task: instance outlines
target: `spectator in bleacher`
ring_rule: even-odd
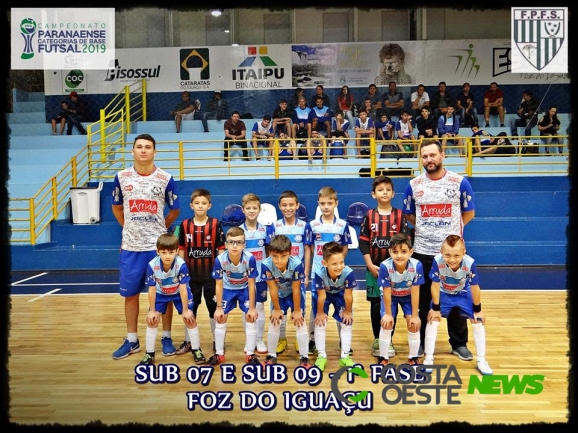
[[[377,111],[382,108],[382,99],[381,95],[377,91],[377,86],[374,84],[370,84],[368,87],[368,93],[365,95],[364,100],[370,98],[371,110],[367,111],[367,107],[364,105],[363,107],[367,112],[369,116],[370,112],[374,115],[374,121]]]
[[[259,145],[264,146],[267,150],[267,159],[270,160],[272,156],[273,146],[273,140],[275,137],[271,123],[271,115],[265,115],[261,121],[256,121],[252,128],[252,146],[254,150],[256,160],[260,160],[259,151]]]
[[[311,120],[309,115],[311,111],[311,108],[307,107],[305,97],[301,96],[298,102],[298,106],[293,110],[292,117],[292,138],[296,140],[298,139],[302,140],[306,139],[308,140],[311,136]]]
[[[277,140],[277,146],[279,159],[292,159],[297,160],[297,146],[295,140],[291,139],[284,131],[279,131]]]
[[[200,102],[198,99],[193,102],[188,91],[183,91],[181,95],[181,101],[177,103],[174,109],[170,111],[170,116],[174,117],[176,126],[176,133],[180,133],[182,120],[192,120],[196,118],[201,120],[201,117],[197,110],[200,108]],[[206,129],[205,132],[209,132]]]
[[[375,138],[375,123],[372,119],[368,117],[366,110],[362,108],[359,112],[354,129],[356,133],[356,152],[358,157],[360,158],[369,156],[371,152],[370,147],[370,138]]]
[[[437,129],[438,119],[433,116],[430,111],[429,107],[422,107],[421,112],[421,116],[418,118],[416,123],[418,132],[418,138],[422,139],[425,138],[438,138],[438,133]]]
[[[311,129],[318,131],[327,137],[331,136],[331,122],[333,117],[333,113],[329,106],[325,105],[324,101],[322,96],[316,96],[316,104],[311,110],[309,114],[311,122]]]
[[[293,111],[299,106],[299,99],[304,96],[304,91],[301,87],[297,87],[294,91],[289,108]]]
[[[474,150],[473,156],[480,156],[490,154],[513,155],[516,153],[516,149],[507,137],[507,133],[502,131],[497,136],[493,136],[485,130],[480,129],[478,125],[475,125],[471,127],[473,133],[472,137],[474,138],[473,150]]]
[[[56,129],[56,125],[60,123],[60,135],[63,135],[66,122],[67,118],[69,114],[69,106],[67,101],[63,100],[61,103],[61,108],[59,112],[56,116],[51,119],[52,135],[57,135]]]
[[[444,80],[438,83],[438,90],[432,94],[430,101],[430,110],[433,114],[434,118],[439,119],[439,117],[446,114],[449,106],[454,105],[454,101],[453,97],[450,92],[447,91],[447,86]]]
[[[460,120],[458,116],[454,115],[455,108],[451,105],[447,107],[447,112],[438,119],[438,132],[442,139],[442,149],[445,153],[446,145],[448,141],[452,144],[456,146],[461,157],[463,154],[462,141],[459,134],[460,124]]]
[[[381,112],[380,118],[375,122],[376,134],[376,140],[395,140],[395,123],[389,120],[385,112]],[[380,158],[398,158],[406,152],[400,141],[394,141],[389,143],[383,143],[381,149]]]
[[[395,123],[396,139],[401,141],[403,147],[406,152],[413,152],[417,151],[417,143],[413,134],[413,127],[410,118],[410,114],[408,110],[403,110],[398,121]]]
[[[498,88],[498,84],[495,82],[491,82],[488,90],[484,94],[484,109],[485,127],[490,127],[489,121],[490,115],[498,115],[500,120],[500,127],[505,127],[504,122],[504,117],[505,115],[503,103],[503,94],[502,90]]]
[[[278,106],[274,110],[272,116],[272,120],[273,132],[277,134],[281,131],[285,132],[287,136],[291,136],[291,122],[292,110],[288,107],[288,103],[286,99],[281,99]]]
[[[70,101],[68,102],[69,108],[69,112],[67,120],[68,124],[67,131],[67,135],[72,135],[72,130],[75,126],[82,135],[88,134],[81,122],[85,121],[87,117],[88,111],[87,107],[84,101],[80,99],[77,92],[74,91],[70,93]]]
[[[237,145],[241,147],[244,160],[248,160],[248,154],[246,136],[246,125],[240,118],[240,113],[236,110],[232,112],[231,118],[226,120],[224,124],[225,141],[224,142],[224,160],[225,162],[229,161],[229,153],[231,145]]]
[[[416,91],[412,93],[410,97],[412,113],[412,124],[415,126],[418,118],[421,116],[421,111],[423,107],[429,107],[430,103],[430,98],[428,92],[425,91],[425,87],[423,84],[419,84]]]
[[[457,97],[456,102],[457,114],[460,118],[460,123],[462,127],[471,127],[478,124],[478,115],[477,110],[474,105],[474,96],[470,90],[470,84],[467,82],[463,84],[462,91]]]
[[[556,147],[552,147],[552,152],[550,152],[550,144],[558,144],[558,149],[559,153],[563,153],[563,146],[560,145],[561,143],[560,139],[555,136],[559,135],[559,131],[561,123],[557,116],[557,106],[550,106],[538,123],[538,129],[540,132],[541,139],[545,146],[545,153],[556,153]]]
[[[353,124],[350,123],[348,119],[346,119],[342,110],[338,110],[335,115],[331,122],[331,131],[332,137],[335,132],[339,132],[340,137],[342,132],[343,134],[342,136],[346,138],[345,143],[346,145],[350,137],[349,133],[349,129],[353,128]]]
[[[313,108],[317,106],[317,97],[321,97],[323,100],[323,105],[329,107],[331,105],[329,96],[328,95],[324,93],[324,87],[320,84],[316,86],[316,94],[312,96],[309,107]]]
[[[374,122],[379,118],[381,113],[383,112],[383,108],[381,108],[377,109],[377,111],[373,109],[374,104],[372,103],[371,98],[367,97],[363,100],[363,104],[359,112],[362,108],[366,113],[368,118],[372,119]],[[358,111],[358,115],[359,117],[359,113]]]
[[[343,85],[341,91],[337,97],[337,110],[341,110],[351,125],[355,124],[354,123],[353,114],[354,102],[354,98],[350,91],[349,86]]]
[[[216,119],[218,122],[227,117],[228,113],[228,105],[226,99],[222,95],[221,90],[215,90],[213,98],[208,102],[207,107],[207,111],[202,114],[202,121],[204,132],[209,132],[208,124],[207,119]]]
[[[405,106],[404,96],[401,92],[397,90],[397,85],[395,81],[389,81],[389,90],[382,95],[382,106],[389,118],[393,120],[394,115],[398,120],[400,119]]]
[[[538,122],[538,116],[539,102],[534,97],[533,93],[529,90],[525,90],[523,93],[521,102],[517,110],[518,119],[513,119],[511,126],[511,133],[512,137],[518,137],[518,127],[524,127],[524,136],[532,136],[531,129],[536,126]]]

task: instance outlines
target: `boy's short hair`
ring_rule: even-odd
[[[374,193],[376,189],[379,184],[384,183],[391,185],[392,191],[394,191],[394,185],[392,179],[386,176],[378,176],[373,180],[372,185],[372,190]]]
[[[134,148],[136,144],[136,141],[140,139],[152,142],[153,144],[153,149],[156,149],[156,141],[150,134],[144,133],[135,137],[132,148],[133,147]]]
[[[287,198],[293,198],[295,199],[297,204],[299,204],[298,196],[297,195],[294,191],[290,190],[285,190],[280,194],[278,203],[279,202],[280,203],[282,199]]]
[[[281,235],[275,235],[271,240],[269,245],[269,249],[270,253],[282,253],[291,252],[292,243],[290,239],[285,235],[279,234]]]
[[[210,192],[206,189],[202,188],[197,188],[199,189],[196,189],[192,192],[190,202],[192,203],[196,197],[206,197],[210,204],[211,202],[211,196]]]
[[[157,239],[156,246],[157,250],[166,250],[173,251],[178,249],[178,242],[179,242],[177,237],[170,233],[165,233],[160,235]]]
[[[241,236],[245,237],[245,231],[240,227],[237,226],[229,228],[226,234],[226,238]]]
[[[450,235],[446,237],[442,244],[443,247],[443,244],[447,244],[450,247],[454,247],[458,242],[462,242],[463,243],[465,248],[465,243],[463,241],[463,239],[458,235]]]
[[[337,201],[337,193],[334,188],[330,187],[324,187],[322,188],[321,188],[318,194],[318,199],[323,197],[332,198]]]
[[[411,240],[407,234],[403,233],[398,233],[391,237],[390,242],[389,249],[393,249],[394,247],[399,246],[406,245],[409,249],[413,248]]]
[[[260,197],[253,193],[248,193],[244,195],[242,199],[242,207],[244,208],[247,204],[248,203],[252,201],[257,201],[259,204],[260,206],[261,202]]]
[[[342,245],[334,241],[330,241],[323,245],[322,250],[323,260],[327,260],[332,256],[336,254],[343,254],[343,249]]]

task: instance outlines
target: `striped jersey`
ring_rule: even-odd
[[[187,264],[192,281],[201,282],[210,281],[215,259],[219,252],[219,250],[223,250],[225,246],[225,236],[220,221],[217,219],[209,216],[205,224],[201,225],[196,225],[193,218],[183,220],[180,225],[179,236],[179,249],[184,250],[185,254],[185,260]]]
[[[163,271],[163,263],[160,257],[158,255],[149,262],[147,269],[147,286],[156,286],[156,293],[160,295],[165,295],[169,296],[179,293],[180,284],[185,284],[188,290],[190,278],[186,263],[181,257],[177,256],[168,272]]]
[[[298,257],[302,262],[304,259],[304,247],[313,244],[311,227],[310,223],[296,218],[294,225],[290,226],[286,224],[284,218],[280,218],[273,225],[275,235],[284,235],[288,237],[292,243],[291,252],[291,256]]]
[[[471,285],[479,285],[479,279],[476,266],[474,259],[466,254],[463,258],[460,267],[454,272],[445,262],[441,253],[438,253],[434,258],[430,274],[431,281],[440,283],[440,290],[449,295],[455,295],[462,291],[469,291]]]
[[[261,281],[261,265],[266,256],[266,245],[269,245],[273,232],[273,225],[264,226],[262,223],[257,223],[257,227],[253,230],[248,228],[244,222],[243,224],[238,227],[243,229],[245,233],[245,246],[244,250],[255,256],[258,276],[256,278],[256,282]]]
[[[223,289],[239,290],[248,289],[248,278],[256,278],[258,274],[256,267],[256,262],[254,256],[250,253],[246,251],[242,251],[240,260],[236,265],[231,262],[228,251],[225,251],[218,255],[215,261],[212,276],[216,280],[223,279]]]
[[[329,275],[326,267],[323,266],[315,271],[313,282],[315,290],[325,290],[326,293],[335,294],[342,292],[347,289],[353,289],[357,288],[357,283],[353,271],[349,266],[345,266],[341,274],[334,280]]]
[[[407,263],[406,268],[403,273],[399,273],[392,258],[391,257],[381,263],[378,276],[378,282],[381,294],[383,294],[383,287],[391,287],[391,296],[405,296],[410,295],[412,286],[419,286],[425,283],[424,276],[423,267],[420,261],[410,257]]]
[[[378,265],[389,257],[389,249],[391,237],[398,233],[403,233],[408,234],[409,231],[406,219],[401,209],[397,209],[393,206],[390,214],[380,214],[378,209],[370,209],[364,217],[360,230],[359,240],[360,244],[360,249],[363,254],[369,253],[372,263]]]
[[[348,222],[334,216],[333,223],[324,223],[321,215],[318,219],[312,220],[310,223],[312,232],[314,251],[313,249],[312,268],[312,273],[315,273],[316,270],[323,267],[321,262],[323,258],[323,245],[329,242],[334,241],[342,245],[342,246],[351,244],[351,239]]]
[[[273,262],[272,257],[269,257],[264,260],[262,264],[262,272],[263,280],[267,281],[270,280],[274,280],[277,286],[279,298],[284,298],[292,296],[292,285],[294,281],[301,281],[305,278],[303,264],[296,256],[290,256],[287,265],[286,269],[283,273],[277,268]]]

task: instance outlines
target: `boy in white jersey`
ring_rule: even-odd
[[[475,260],[466,254],[464,240],[459,235],[450,235],[444,241],[441,247],[441,252],[435,256],[430,274],[432,282],[431,289],[432,299],[426,327],[424,365],[433,365],[433,358],[438,327],[442,317],[447,317],[453,309],[458,310],[460,314],[468,317],[472,325],[477,357],[477,369],[484,375],[492,375],[493,372],[485,358],[486,349],[485,318],[481,303],[481,293]]]
[[[383,365],[387,365],[389,361],[389,349],[394,323],[394,319],[397,315],[400,306],[407,321],[409,350],[408,363],[413,366],[419,363],[418,354],[420,339],[419,331],[421,324],[418,313],[419,297],[419,286],[424,283],[422,263],[411,257],[413,250],[410,238],[404,233],[397,233],[391,237],[389,251],[390,256],[379,265],[378,282],[380,291],[382,295],[381,310],[381,326],[379,336],[379,355],[376,362]]]
[[[303,265],[297,256],[291,256],[292,245],[291,241],[286,235],[274,235],[269,246],[270,254],[262,263],[262,275],[268,286],[271,298],[271,312],[267,338],[269,352],[263,365],[277,363],[277,349],[282,323],[286,322],[287,313],[291,308],[291,318],[296,328],[296,337],[299,342],[300,366],[307,368],[311,366],[309,362],[307,340],[308,342],[308,334],[304,319],[305,299],[303,287],[304,273]]]
[[[148,134],[140,134],[135,139],[132,149],[134,165],[117,173],[114,179],[112,198],[112,213],[122,227],[122,239],[119,257],[119,272],[120,294],[124,299],[124,307],[127,335],[122,344],[112,355],[113,359],[121,359],[141,350],[137,332],[139,309],[139,295],[146,287],[146,271],[148,264],[156,255],[156,241],[161,234],[165,233],[181,212],[174,179],[170,174],[155,166],[156,146],[155,138]],[[173,355],[176,350],[171,339],[172,304],[163,317],[162,353],[166,356]],[[164,217],[165,205],[170,210]]]
[[[325,348],[326,327],[328,318],[329,306],[333,306],[333,317],[337,322],[341,344],[339,367],[353,366],[355,362],[350,358],[349,351],[351,347],[353,315],[353,290],[358,286],[352,269],[344,263],[345,254],[342,245],[337,242],[331,241],[322,246],[322,266],[315,271],[313,279],[314,288],[317,294],[315,303],[312,303],[312,310],[316,311],[315,322],[315,341],[318,353],[315,365],[323,372],[327,363],[327,356]]]
[[[244,223],[239,227],[243,229],[245,234],[245,251],[249,252],[255,257],[257,270],[256,285],[256,308],[258,315],[257,322],[257,332],[256,349],[258,353],[263,354],[267,353],[267,347],[263,341],[265,322],[265,315],[264,304],[267,299],[267,283],[261,278],[261,263],[267,256],[266,247],[270,242],[273,231],[273,225],[265,226],[257,221],[258,216],[261,210],[261,203],[260,199],[256,194],[248,193],[243,196],[242,201],[242,209],[246,218]]]
[[[155,343],[157,335],[157,330],[161,315],[166,313],[167,305],[172,303],[182,317],[188,333],[193,353],[200,351],[200,337],[193,309],[193,301],[189,283],[190,278],[186,262],[178,254],[178,240],[174,235],[166,233],[159,236],[157,243],[157,257],[150,261],[147,268],[147,277],[149,308],[147,319],[146,344],[146,353],[139,364],[153,364],[155,359]]]
[[[212,276],[217,281],[215,290],[217,306],[214,316],[216,322],[215,333],[215,354],[208,359],[206,365],[216,366],[225,362],[224,347],[227,325],[228,313],[238,306],[244,312],[245,334],[245,351],[247,364],[260,365],[259,357],[253,352],[256,345],[257,327],[256,323],[257,317],[257,312],[255,308],[255,280],[258,274],[255,257],[249,252],[244,250],[245,242],[245,232],[239,227],[231,227],[226,233],[226,244],[227,250],[219,255],[215,260]]]
[[[346,257],[348,250],[348,246],[351,242],[349,227],[347,222],[335,216],[335,211],[339,202],[335,189],[331,187],[322,187],[318,194],[318,204],[321,211],[321,215],[319,219],[315,219],[310,222],[313,240],[312,247],[312,277],[318,269],[323,268],[323,245],[328,242],[333,241],[338,242],[342,247],[344,257]],[[310,338],[309,347],[309,354],[314,354],[316,351],[314,335],[315,323],[315,306],[317,303],[317,293],[312,283],[311,288],[311,302],[312,308],[310,316],[309,327]],[[339,322],[337,325],[339,331]]]
[[[311,267],[311,250],[310,246],[313,243],[310,223],[297,218],[296,213],[299,206],[299,201],[295,192],[290,190],[285,190],[279,197],[278,205],[283,217],[274,223],[274,235],[284,235],[288,237],[291,242],[291,256],[296,257],[303,263],[305,274],[303,288],[303,298],[305,298],[305,288],[309,286],[309,275],[308,271]],[[281,323],[279,339],[276,351],[277,355],[282,353],[287,349],[286,328],[286,315]],[[298,341],[296,341],[296,351],[300,352]],[[305,318],[305,310],[303,310],[303,315]]]

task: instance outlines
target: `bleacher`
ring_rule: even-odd
[[[473,176],[470,180],[476,193],[477,216],[467,228],[468,246],[480,262],[489,265],[564,265],[566,244],[565,231],[568,220],[568,180],[566,176],[549,176],[548,171],[558,163],[567,168],[567,155],[547,156],[516,156],[501,159],[498,165],[492,157],[476,159]],[[182,133],[175,134],[173,121],[135,122],[125,140],[129,145],[139,133],[151,133],[158,142],[174,142],[163,146],[163,153],[172,147],[174,152],[179,141],[194,142],[207,160],[206,164],[185,165],[184,177],[197,180],[178,181],[182,199],[179,220],[192,216],[186,203],[190,192],[201,184],[213,193],[212,215],[219,216],[226,204],[240,201],[240,197],[249,190],[256,192],[266,202],[275,204],[280,191],[293,188],[313,215],[318,189],[327,184],[334,186],[339,194],[341,213],[346,214],[348,204],[358,201],[373,205],[370,193],[370,179],[361,178],[358,167],[367,165],[367,158],[362,162],[356,158],[352,143],[348,147],[349,159],[329,159],[326,163],[286,160],[279,167],[280,179],[275,179],[274,163],[265,160],[257,161],[233,160],[230,164],[222,161],[223,135],[223,121],[209,120],[210,133],[204,133],[200,120],[183,122]],[[100,197],[100,223],[87,225],[72,224],[69,210],[60,216],[34,245],[12,245],[14,269],[65,269],[117,268],[117,254],[121,230],[110,209],[111,182],[106,182]],[[73,136],[52,136],[44,112],[31,111],[40,108],[39,95],[29,95],[23,106],[15,99],[15,112],[6,115],[12,133],[9,139],[10,176],[8,187],[10,197],[31,197],[74,156],[86,145],[87,136],[78,135],[76,129]],[[403,159],[377,159],[377,169],[405,168],[416,174],[421,170],[417,158]],[[536,171],[528,173],[520,161],[525,159],[541,164],[544,177],[535,183]],[[393,204],[400,207],[407,178],[394,178],[397,193]],[[463,159],[449,151],[444,164],[450,169],[463,168]],[[351,265],[363,265],[363,258],[356,249],[348,257]],[[176,177],[180,174],[178,167],[167,168],[160,151],[156,160]],[[485,129],[495,135],[507,129],[494,126]],[[546,259],[539,252],[545,244],[551,253]],[[249,130],[255,120],[244,119]],[[562,122],[569,121],[568,114],[561,113]],[[470,128],[464,128],[463,135],[471,136]]]

